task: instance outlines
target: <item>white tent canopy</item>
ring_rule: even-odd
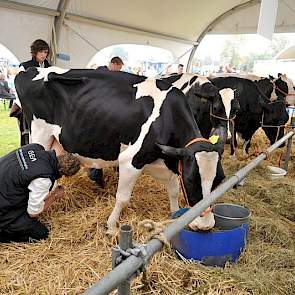
[[[220,33],[224,34],[241,33],[256,33],[260,6],[260,0],[242,0],[185,0],[181,1],[167,0],[158,1],[130,0],[123,1],[113,0],[28,0],[10,1],[0,0],[0,22],[2,29],[0,42],[10,50],[20,60],[26,60],[30,58],[29,47],[33,40],[40,38],[49,42],[55,53],[62,52],[71,56],[70,61],[56,60],[56,64],[63,67],[84,67],[96,52],[108,46],[118,44],[135,44],[150,45],[171,50],[177,57],[194,46],[193,54],[198,44],[207,33]],[[295,32],[295,0],[279,0],[278,12],[276,23],[276,32]]]
[[[291,59],[295,60],[295,45],[293,45],[283,50],[276,55],[275,59]]]

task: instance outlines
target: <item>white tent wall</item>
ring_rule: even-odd
[[[241,3],[248,2],[248,0],[210,0],[206,1],[202,0],[185,0],[181,1],[169,0],[129,0],[125,1],[111,0],[102,0],[98,1],[88,0],[71,0],[67,9],[68,13],[83,15],[92,18],[99,19],[106,22],[153,32],[172,36],[189,41],[194,41],[207,25],[220,15],[233,7]]]
[[[63,27],[60,38],[64,41],[59,43],[58,51],[70,55],[70,61],[64,61],[57,59],[57,65],[61,67],[71,67],[76,68],[85,67],[93,56],[100,50],[111,45],[126,44],[131,44],[148,45],[162,48],[171,51],[176,58],[192,47],[191,45],[183,44],[167,40],[165,40],[140,34],[131,33],[99,27],[92,25],[67,21],[66,22],[67,25]]]
[[[210,33],[217,34],[243,34],[256,33],[259,16],[260,6],[260,2],[242,9],[231,14],[231,16],[226,18],[213,28]],[[291,33],[295,31],[295,0],[278,0],[278,9],[277,13],[276,22],[275,33]]]
[[[59,0],[15,0],[12,2],[23,3],[21,4],[26,4],[38,7],[42,7],[56,10],[58,6]]]
[[[124,1],[112,0],[18,0],[12,1],[0,0],[0,23],[5,32],[2,29],[0,42],[11,50],[20,61],[29,58],[29,47],[33,40],[40,38],[50,42],[52,37],[52,30],[55,16],[63,15],[63,8],[65,8],[65,21],[73,25],[84,38],[99,50],[110,45],[125,43],[146,44],[170,50],[177,56],[183,53],[196,41],[200,42],[207,33],[221,33],[225,34],[238,33],[256,33],[260,4],[260,0],[185,0],[181,1],[169,0],[128,0]],[[62,24],[58,46],[58,52],[64,52],[70,54],[71,58],[70,62],[58,61],[58,65],[64,65],[68,67],[84,67],[96,52],[94,48]],[[279,0],[278,13],[275,32],[295,32],[295,0]],[[189,60],[191,61],[197,47],[196,45]]]
[[[51,31],[53,19],[52,17],[33,13],[1,8],[0,11],[0,25],[1,29],[0,38],[0,43],[6,47],[15,55],[18,60],[23,61],[27,60],[31,58],[30,50],[30,46],[32,42],[36,39],[40,38],[49,41],[51,37]]]

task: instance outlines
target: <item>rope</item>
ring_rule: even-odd
[[[179,178],[181,186],[182,191],[187,205],[189,205],[188,200],[188,199],[186,191],[184,184],[182,175],[183,169],[181,160],[179,160],[178,165]],[[195,138],[189,141],[185,146],[186,148],[194,143],[199,142],[207,142],[211,144],[211,143],[208,139],[200,137],[201,138]]]
[[[74,28],[70,26],[68,22],[64,22],[64,26],[70,29],[72,32],[78,36],[91,47],[97,51],[100,51],[100,49],[91,42],[85,37],[74,29]]]
[[[142,228],[147,229],[150,233],[146,239],[146,241],[150,241],[149,240],[154,238],[157,239],[163,243],[163,245],[170,249],[171,248],[170,243],[165,236],[163,232],[165,226],[173,222],[173,220],[169,220],[160,222],[155,222],[149,219],[146,219],[138,223],[138,225]]]
[[[118,245],[114,246],[113,249],[116,252],[120,254],[121,255],[117,257],[115,261],[115,266],[119,265],[121,262],[132,255],[136,256],[137,257],[141,257],[143,261],[141,268],[135,271],[134,275],[130,276],[128,280],[128,282],[132,280],[135,275],[135,277],[139,275],[142,271],[144,275],[145,278],[146,276],[146,267],[148,263],[147,259],[147,255],[146,244],[139,244],[135,243],[133,244],[135,247],[124,250]]]
[[[232,146],[234,150],[234,154],[236,154],[236,150],[235,143],[234,138],[235,140],[235,123],[234,119],[236,118],[236,114],[231,118],[226,118],[218,116],[214,114],[213,115],[212,108],[212,103],[210,106],[210,115],[211,117],[226,121],[230,124],[231,122],[231,126],[228,127],[232,127],[232,131],[233,131],[231,135],[231,140]]]

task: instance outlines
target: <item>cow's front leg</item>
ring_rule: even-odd
[[[149,165],[146,165],[143,172],[148,174],[165,185],[168,193],[170,204],[170,211],[173,212],[177,211],[179,208],[178,202],[179,186],[178,176],[171,171],[167,167],[164,163],[163,160],[158,160]]]
[[[130,200],[131,195],[132,191],[137,179],[141,173],[142,169],[137,169],[131,165],[131,161],[127,163],[120,163],[119,159],[119,180],[118,187],[116,195],[116,201],[115,206],[111,214],[108,219],[107,224],[108,227],[107,234],[114,235],[116,231],[120,216],[121,211],[127,206]]]
[[[168,193],[170,205],[170,210],[172,213],[177,211],[178,210],[179,210],[178,198],[179,192],[179,181],[177,175],[176,175],[171,172],[172,175],[170,179],[163,183],[166,184],[166,185]]]

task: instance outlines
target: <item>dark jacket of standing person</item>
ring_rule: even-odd
[[[31,48],[32,59],[28,61],[24,62],[20,64],[20,69],[22,66],[25,70],[31,67],[39,67],[46,68],[51,66],[47,59],[49,52],[49,45],[44,40],[38,39],[32,43]],[[26,121],[25,116],[20,108],[17,104],[13,104],[10,114],[10,117],[16,117],[18,120],[19,129],[20,133],[20,145],[22,146],[29,143],[29,127]]]

